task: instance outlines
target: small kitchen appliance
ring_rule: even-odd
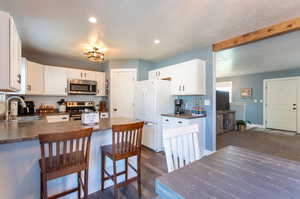
[[[72,79],[68,81],[68,93],[71,94],[91,95],[96,95],[97,93],[97,81],[84,80]]]
[[[95,102],[91,101],[66,101],[66,113],[67,111],[70,115],[70,119],[73,120],[81,120],[81,117],[82,113],[96,112],[95,106]]]
[[[184,107],[184,103],[183,99],[175,99],[175,114],[183,114],[185,111]]]
[[[35,105],[33,101],[25,101],[26,105],[25,109],[19,101],[18,106],[18,114],[19,116],[32,115],[35,113]]]

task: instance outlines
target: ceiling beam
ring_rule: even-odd
[[[300,28],[300,17],[292,19],[291,19],[287,21],[283,22],[263,28],[249,33],[226,40],[213,44],[213,51],[219,51],[231,48],[245,44],[252,42],[253,42],[267,38],[292,31],[299,30]]]

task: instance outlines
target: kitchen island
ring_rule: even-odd
[[[53,123],[48,123],[44,120],[37,121],[17,122],[0,122],[0,177],[1,175],[0,186],[1,198],[10,199],[31,199],[40,198],[40,170],[38,162],[40,155],[40,147],[38,139],[38,134],[44,134],[53,133],[53,137],[57,133],[76,130],[84,128],[93,128],[94,131],[92,137],[90,157],[89,176],[89,194],[99,190],[101,182],[100,176],[101,166],[101,155],[100,146],[110,144],[112,143],[112,133],[111,128],[113,124],[123,124],[137,122],[135,120],[124,118],[111,118],[109,119],[102,119],[99,124],[92,126],[85,126],[81,124],[81,121],[76,121]],[[75,174],[48,182],[49,195],[77,186],[77,178]],[[118,170],[122,170],[124,164],[120,160],[118,163]],[[76,198],[75,192],[64,198]],[[107,160],[107,166],[111,167],[112,163]],[[112,185],[112,182],[107,181],[106,186]],[[122,181],[122,175],[118,180]],[[135,161],[135,158],[129,161]]]

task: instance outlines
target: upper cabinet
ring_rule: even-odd
[[[0,10],[0,69],[0,90],[8,92],[11,91],[19,91],[21,88],[21,61],[22,63],[21,56],[21,40],[17,31],[17,29],[12,18],[10,17],[8,13],[2,12]]]
[[[149,79],[166,79],[171,78],[172,74],[172,71],[170,67],[165,67],[160,69],[149,71]]]
[[[31,95],[43,95],[44,93],[44,65],[39,64],[34,62],[28,61],[27,64],[27,87],[26,94]],[[57,80],[56,79],[52,79],[53,83]]]
[[[67,96],[67,80],[68,78],[67,73],[67,68],[48,66],[44,66],[44,95],[66,96]]]
[[[74,79],[91,80],[95,80],[95,71],[91,71],[76,69],[68,69],[68,79]]]
[[[106,92],[105,81],[106,81],[105,74],[104,72],[94,72],[95,76],[95,80],[97,81],[97,96],[106,96]]]
[[[149,72],[149,79],[171,79],[171,95],[206,95],[206,65],[205,61],[199,59],[195,59],[185,62],[181,63],[160,69],[154,70]]]

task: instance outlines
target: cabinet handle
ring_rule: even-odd
[[[185,90],[185,86],[183,84],[183,92]]]
[[[84,76],[86,77],[86,72]]]
[[[27,90],[31,91],[31,85],[27,85]]]
[[[181,84],[179,87],[179,91],[181,91]]]
[[[99,94],[99,89],[97,89],[97,94]]]
[[[168,119],[164,120],[168,122],[169,120]]]
[[[20,85],[21,83],[21,75],[19,73],[17,76],[18,80],[17,81]]]
[[[80,74],[81,78],[82,76],[82,71]]]
[[[184,123],[182,121],[178,121],[179,124]]]

